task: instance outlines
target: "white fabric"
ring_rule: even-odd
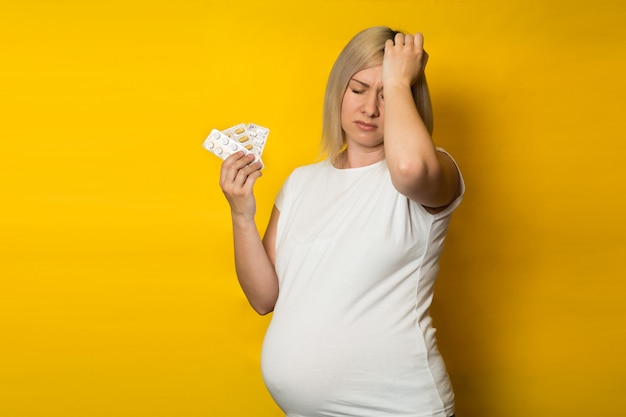
[[[460,202],[462,195],[442,212],[434,215],[397,192],[392,185],[385,160],[369,166],[352,169],[336,169],[327,161],[296,169],[284,184],[276,200],[280,215],[277,231],[276,262],[280,291],[271,322],[265,337],[262,354],[262,370],[265,383],[272,396],[288,417],[369,416],[446,417],[454,413],[454,396],[443,361],[436,347],[435,333],[429,313],[440,254],[451,214]]]

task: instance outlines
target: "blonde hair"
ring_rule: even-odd
[[[345,135],[341,125],[341,108],[344,94],[350,80],[356,73],[364,69],[381,65],[383,60],[385,42],[389,39],[393,39],[398,32],[384,26],[377,26],[363,30],[353,37],[340,53],[331,70],[326,87],[323,110],[322,147],[327,159],[334,162],[338,158],[345,146]],[[425,75],[423,74],[411,89],[418,111],[430,134],[432,135],[433,125],[432,105]]]

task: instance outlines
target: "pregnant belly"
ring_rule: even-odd
[[[418,406],[416,394],[419,390],[435,388],[426,365],[420,370],[420,364],[425,365],[426,355],[420,348],[415,334],[394,334],[366,327],[333,325],[326,323],[322,326],[312,323],[295,327],[274,318],[264,340],[262,356],[262,370],[265,383],[273,398],[288,416],[324,416],[343,415],[376,416],[393,415],[397,416],[411,415]]]

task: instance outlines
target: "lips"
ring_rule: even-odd
[[[366,130],[372,130],[377,128],[378,126],[375,124],[369,123],[362,121],[355,121],[355,125],[356,125],[360,128]]]

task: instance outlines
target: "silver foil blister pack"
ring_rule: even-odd
[[[251,123],[241,123],[221,131],[214,128],[208,135],[203,143],[203,147],[210,152],[224,160],[235,152],[242,151],[246,154],[252,153],[255,157],[255,161],[260,160],[268,137],[269,133],[269,129],[262,126]]]

